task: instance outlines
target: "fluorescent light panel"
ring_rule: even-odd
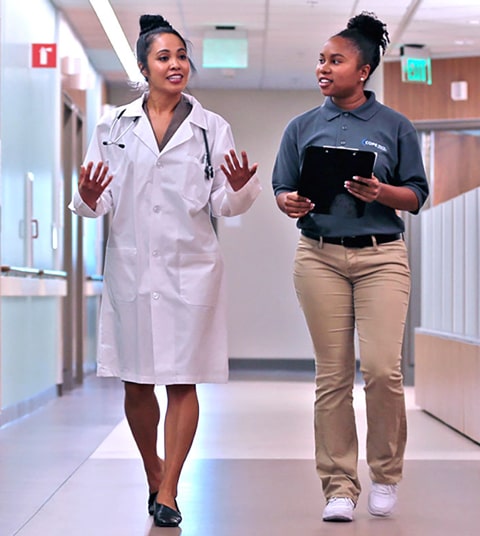
[[[203,68],[210,68],[239,69],[248,67],[248,41],[246,31],[228,30],[217,30],[208,32],[204,35],[203,44]]]
[[[130,80],[135,81],[139,81],[143,79],[139,71],[136,58],[114,12],[109,0],[89,0],[89,1],[97,16],[115,52],[127,74]]]

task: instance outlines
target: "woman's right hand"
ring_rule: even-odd
[[[113,179],[113,175],[107,175],[109,168],[102,162],[98,163],[93,171],[93,162],[89,162],[86,166],[81,166],[78,184],[78,192],[84,202],[93,210],[95,210],[97,202],[100,196]]]
[[[282,211],[292,218],[299,218],[304,216],[314,208],[314,204],[307,198],[301,196],[296,192],[281,192],[276,198],[277,204]]]

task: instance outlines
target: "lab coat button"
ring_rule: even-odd
[[[152,295],[152,297],[154,300],[158,300],[160,296],[161,295],[157,292],[153,292]]]
[[[159,256],[159,252],[158,250],[154,250],[152,253],[152,254],[154,257],[158,257]]]
[[[155,213],[159,213],[160,211],[160,207],[159,205],[155,205],[153,208],[153,210]]]
[[[162,163],[160,159],[158,159],[156,163],[157,167],[162,167]]]

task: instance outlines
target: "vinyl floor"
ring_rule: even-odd
[[[369,481],[364,449],[360,450],[359,470],[364,490],[356,507],[354,523],[324,523],[321,518],[324,502],[313,461],[313,379],[310,373],[265,373],[240,371],[233,374],[229,384],[198,386],[201,414],[199,429],[181,479],[178,500],[184,519],[180,528],[164,529],[154,528],[146,510],[147,489],[141,462],[123,416],[123,394],[121,382],[88,376],[83,386],[53,401],[31,414],[0,429],[0,536],[9,536],[275,536],[480,536],[480,447],[419,409],[415,404],[413,387],[406,387],[409,430],[404,479],[399,487],[399,501],[395,514],[388,519],[374,518],[365,510]],[[365,441],[365,412],[362,386],[355,387],[355,404],[360,445]],[[157,388],[161,406],[165,407],[164,389]]]

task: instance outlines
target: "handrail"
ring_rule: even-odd
[[[1,273],[3,274],[15,276],[30,276],[45,277],[65,279],[68,275],[67,271],[44,269],[40,269],[29,267],[20,267],[16,266],[2,265],[1,268]],[[103,275],[99,274],[93,274],[85,276],[87,281],[102,282],[103,280]]]
[[[1,272],[4,273],[11,273],[21,275],[39,275],[39,271],[38,269],[23,267],[11,267],[13,266],[2,265],[1,268]]]
[[[40,276],[46,276],[54,278],[67,278],[68,274],[66,271],[55,270],[45,269],[41,269],[40,272]]]
[[[480,127],[480,120],[476,119],[466,119],[432,120],[422,120],[412,121],[417,130],[423,131],[428,130],[478,130]]]
[[[103,282],[103,275],[99,274],[91,274],[86,276],[87,281]]]
[[[15,276],[31,276],[55,278],[66,279],[68,274],[64,271],[56,270],[44,269],[40,269],[28,267],[21,267],[5,265],[1,265],[1,273],[3,274]]]

